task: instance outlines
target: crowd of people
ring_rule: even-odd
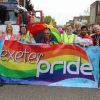
[[[99,25],[87,26],[83,25],[83,27],[80,22],[75,22],[74,27],[73,29],[72,26],[69,24],[67,24],[64,31],[62,32],[61,30],[60,28],[60,30],[62,33],[61,36],[63,36],[61,38],[63,43],[71,44],[75,43],[73,44],[78,44],[82,46],[92,46],[90,45],[94,46],[97,45],[95,46],[100,46],[100,26]]]
[[[67,44],[77,44],[81,46],[96,46],[94,45],[100,46],[100,27],[99,25],[95,25],[90,27],[91,26],[82,26],[80,22],[76,22],[75,21],[74,28],[69,24],[66,25],[64,29],[60,28],[58,28],[58,32],[61,36],[61,39],[59,43]],[[46,27],[43,31],[43,33],[39,34],[41,35],[37,37],[37,41],[33,36],[33,34],[31,34],[29,30],[28,30],[26,25],[24,24],[20,25],[20,29],[18,34],[14,34],[13,32],[13,28],[11,24],[8,24],[6,27],[6,29],[4,33],[3,31],[1,35],[0,33],[0,39],[8,40],[19,41],[26,43],[36,43],[51,44],[56,44],[59,42],[55,41],[57,40],[56,37],[53,36],[51,32],[50,28],[48,28]]]
[[[60,26],[60,28],[56,28],[58,29],[58,34],[60,34],[61,38],[60,37],[60,42],[58,42],[56,38],[58,37],[53,36],[53,35],[50,28],[46,27],[43,31],[43,33],[40,33],[37,37],[37,39],[35,39],[33,34],[31,34],[26,25],[22,24],[23,25],[20,25],[19,33],[18,34],[14,34],[13,31],[13,26],[10,24],[7,25],[6,28],[5,32],[2,32],[2,34],[0,34],[0,40],[2,39],[4,40],[19,41],[23,43],[32,44],[39,43],[46,44],[50,44],[51,47],[54,44],[76,44],[82,46],[100,46],[100,27],[99,25],[95,25],[91,27],[89,26],[81,26],[81,23],[80,22],[76,22],[74,25],[74,29],[70,24],[67,24],[63,30]]]

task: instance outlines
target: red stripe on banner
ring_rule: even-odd
[[[3,49],[8,49],[12,51],[12,50],[19,51],[24,51],[25,49],[29,52],[43,53],[47,56],[44,58],[48,58],[57,56],[69,54],[70,56],[70,54],[78,56],[78,55],[82,57],[87,60],[89,60],[88,57],[87,55],[86,57],[87,54],[83,49],[78,46],[74,45],[68,45],[70,44],[65,45],[61,44],[56,44],[51,46],[47,44],[48,45],[39,45],[35,44],[37,45],[33,44],[35,45],[24,44],[14,41],[5,41],[4,44]],[[53,52],[56,51],[55,53]]]

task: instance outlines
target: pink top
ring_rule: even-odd
[[[9,40],[14,40],[15,39],[15,35],[8,35],[4,33],[0,35],[0,39]]]

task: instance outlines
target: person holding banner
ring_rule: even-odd
[[[20,31],[17,37],[19,41],[26,43],[35,43],[35,41],[33,37],[29,32],[28,30],[27,32],[27,26],[23,24],[20,26]]]
[[[77,35],[80,35],[81,31],[81,22],[77,21],[75,21],[74,26],[74,28],[73,33]]]
[[[65,31],[62,35],[61,33],[61,40],[62,38],[61,43],[68,44],[77,44],[81,46],[88,46],[92,45],[92,40],[85,38],[86,37],[83,38],[80,36],[75,35],[73,32],[72,28],[70,24],[67,24],[66,27],[66,33]]]
[[[81,28],[81,32],[79,36],[81,37],[81,42],[82,40],[81,45],[87,46],[89,46],[93,45],[93,43],[92,39],[90,35],[88,35],[88,30],[87,26],[82,26]]]
[[[56,43],[56,39],[51,35],[51,30],[49,28],[45,28],[43,34],[43,35],[40,40],[39,43],[50,44],[51,45]]]
[[[95,46],[100,46],[100,26],[97,26],[95,29],[95,35],[94,33],[91,37],[93,38],[93,42],[94,46],[97,45]]]
[[[66,31],[62,34],[61,35],[61,43],[67,44],[71,44],[75,43],[77,36],[78,35],[73,34],[73,30],[70,24],[67,24],[66,27]]]
[[[2,33],[0,37],[2,38],[0,39],[9,40],[14,40],[15,39],[15,35],[13,33],[13,28],[11,24],[8,24],[6,27],[6,31]]]

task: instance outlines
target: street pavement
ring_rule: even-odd
[[[99,89],[95,89],[81,88],[74,88],[58,87],[49,87],[43,86],[27,85],[5,85],[1,87],[0,88],[0,100],[100,100],[100,91]]]

